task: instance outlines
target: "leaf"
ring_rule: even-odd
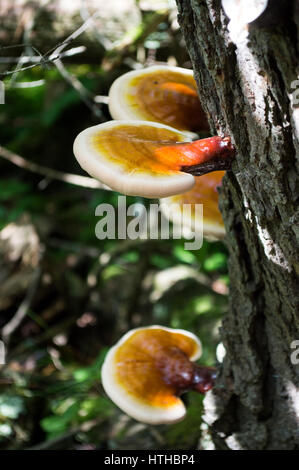
[[[76,401],[68,407],[66,411],[61,415],[55,415],[47,417],[42,419],[40,423],[43,430],[49,433],[60,433],[64,431],[68,426],[68,425],[74,418],[78,416],[78,412],[80,408],[80,402]]]
[[[203,262],[203,266],[205,270],[209,272],[224,269],[228,268],[227,267],[227,258],[225,254],[220,252],[221,253],[218,252],[209,257]]]
[[[108,416],[113,412],[114,406],[111,401],[106,398],[101,396],[95,397],[89,397],[82,401],[80,408],[79,415],[80,413],[80,418],[84,421],[98,417],[102,417],[104,418]]]
[[[153,266],[159,269],[165,269],[169,267],[173,266],[173,263],[169,258],[154,254],[150,257],[150,261]]]
[[[103,348],[98,356],[95,360],[93,364],[87,367],[78,369],[73,373],[74,379],[78,382],[82,382],[92,380],[99,380],[101,368],[105,358],[108,348]]]
[[[174,254],[177,259],[181,262],[191,264],[195,262],[196,260],[196,259],[195,255],[191,252],[186,250],[181,246],[176,246],[174,249]]]

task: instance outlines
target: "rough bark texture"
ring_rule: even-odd
[[[193,64],[203,106],[208,113],[211,126],[215,134],[230,134],[237,148],[237,158],[232,172],[226,175],[221,193],[220,204],[227,231],[227,244],[230,256],[231,301],[229,313],[224,320],[221,332],[227,355],[221,368],[216,388],[205,399],[206,419],[211,426],[214,443],[219,449],[298,449],[298,416],[299,412],[298,379],[298,366],[291,363],[291,342],[299,339],[298,296],[299,292],[298,275],[299,270],[297,237],[298,233],[298,150],[299,110],[291,83],[297,79],[298,35],[298,19],[294,1],[270,1],[266,12],[250,25],[248,40],[236,45],[231,42],[227,28],[228,20],[221,8],[221,0],[178,0],[179,20]]]

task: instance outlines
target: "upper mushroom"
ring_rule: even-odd
[[[190,332],[157,326],[151,326],[130,331],[107,353],[102,369],[102,384],[108,396],[125,412],[137,420],[146,423],[157,424],[174,422],[183,418],[186,412],[185,406],[179,396],[183,392],[191,388],[200,392],[204,393],[212,387],[215,377],[215,371],[211,368],[198,366],[193,362],[201,356],[201,344],[198,338]]]
[[[133,71],[127,73],[118,78],[111,87],[109,93],[109,107],[110,113],[113,119],[122,120],[139,120],[157,122],[174,127],[179,130],[196,132],[197,131],[208,131],[209,128],[206,116],[201,106],[197,93],[196,83],[193,77],[193,71],[179,67],[161,66],[153,66],[141,70]]]
[[[191,189],[195,182],[194,176],[201,175],[213,171],[229,169],[234,155],[234,148],[229,137],[212,137],[191,142],[185,134],[171,127],[158,123],[143,121],[110,121],[84,130],[76,138],[74,144],[74,153],[81,166],[92,176],[98,179],[115,190],[127,195],[137,195],[151,198],[164,197],[182,193]]]

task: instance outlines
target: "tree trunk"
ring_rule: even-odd
[[[229,21],[221,7],[221,0],[178,0],[179,20],[192,61],[202,103],[207,112],[213,133],[230,134],[238,151],[233,171],[226,175],[221,191],[220,205],[227,231],[226,241],[230,256],[230,310],[223,322],[221,333],[227,352],[215,389],[205,398],[206,420],[211,426],[213,440],[217,449],[298,449],[298,424],[299,406],[298,383],[298,365],[292,363],[292,342],[299,339],[298,278],[299,266],[296,239],[298,235],[298,181],[297,177],[299,124],[298,92],[299,82],[293,83],[297,79],[298,25],[298,9],[292,1],[269,1],[266,11],[250,26],[247,40],[232,42],[227,27]]]

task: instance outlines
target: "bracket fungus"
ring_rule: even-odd
[[[195,132],[198,131],[209,131],[209,127],[206,116],[201,106],[197,93],[197,87],[194,79],[192,70],[177,67],[165,66],[152,66],[141,70],[132,71],[125,74],[116,79],[112,85],[109,92],[109,108],[112,118],[118,120],[138,120],[156,122],[171,126],[179,130]]]
[[[158,326],[151,326],[132,330],[123,336],[115,346],[111,348],[106,357],[102,369],[102,384],[107,394],[116,405],[130,416],[141,422],[152,424],[172,423],[183,419],[186,412],[185,405],[179,397],[184,391],[192,389],[200,393],[205,393],[213,387],[216,373],[214,368],[199,366],[193,362],[200,357],[202,350],[200,340],[190,332]]]
[[[204,175],[200,177],[196,177],[196,182],[192,189],[182,194],[161,199],[160,204],[164,215],[174,223],[180,225],[183,223],[183,229],[194,231],[196,227],[196,219],[197,213],[195,209],[197,204],[203,204],[203,236],[211,241],[222,239],[225,235],[225,229],[221,213],[218,207],[218,193],[217,189],[221,184],[225,172],[219,171]],[[184,213],[184,205],[189,204],[190,210]]]
[[[153,198],[165,197],[183,193],[191,189],[195,183],[194,177],[214,171],[230,169],[234,153],[234,148],[229,137],[213,137],[192,141],[183,133],[169,126],[158,123],[143,121],[110,121],[86,129],[77,136],[74,143],[74,154],[82,168],[92,176],[104,183],[114,190],[127,195],[135,195]]]

